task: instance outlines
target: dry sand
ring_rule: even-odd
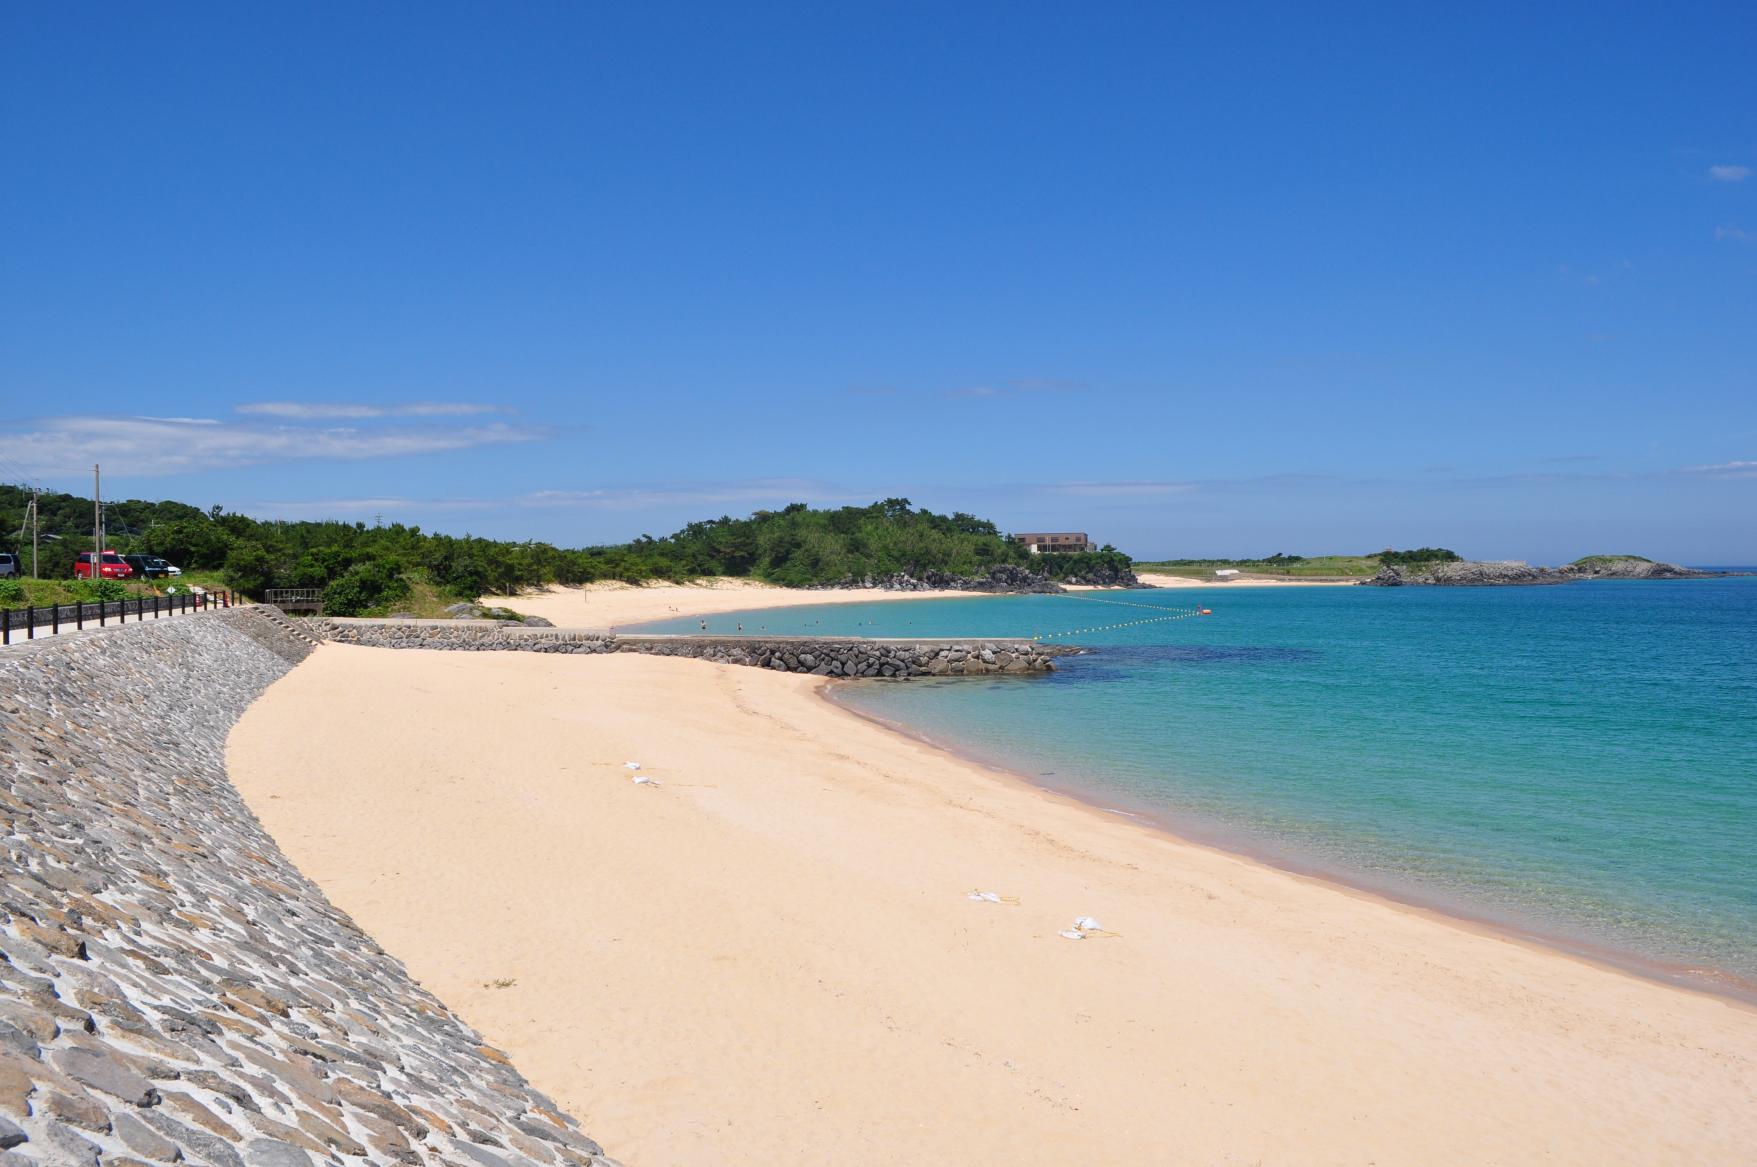
[[[958,597],[986,597],[994,594],[962,591],[902,592],[879,589],[832,589],[816,590],[783,588],[743,578],[716,578],[697,583],[635,585],[615,582],[597,583],[581,587],[553,586],[526,594],[482,596],[482,602],[550,620],[557,627],[607,629],[686,616],[711,616],[763,609],[841,603]],[[1241,580],[1228,583],[1144,572],[1139,579],[1158,588],[1225,587],[1350,586],[1342,581],[1281,580]],[[1073,585],[1069,591],[1112,590]]]
[[[783,588],[746,579],[718,578],[698,583],[635,585],[620,583],[597,583],[579,587],[552,586],[543,590],[509,596],[483,596],[482,603],[506,607],[522,614],[544,617],[558,627],[604,629],[687,616],[708,616],[752,610],[825,604],[912,599],[985,596],[991,593],[954,591],[900,592],[873,588],[816,590]]]
[[[235,729],[228,757],[234,781],[288,854],[364,927],[629,1164],[1575,1164],[1748,1163],[1757,1144],[1757,1012],[1200,847],[1033,788],[862,720],[819,698],[823,680],[672,658],[399,651],[328,645],[269,690]],[[1057,934],[1085,912],[1121,935],[1075,942]],[[1018,897],[1018,905],[969,901],[978,887]],[[629,759],[663,785],[633,785]]]

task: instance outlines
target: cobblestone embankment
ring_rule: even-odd
[[[235,610],[90,632],[0,651],[0,1167],[55,1167],[190,1163],[221,1167],[306,1167],[360,1163],[480,1167],[601,1167],[612,1162],[494,1049],[408,975],[283,856],[229,783],[223,766],[227,734],[252,699],[311,650],[310,642],[261,610]]]
[[[685,657],[822,676],[871,677],[1019,674],[1052,671],[1055,657],[1079,650],[1024,641],[834,639],[615,635],[571,630],[509,626],[491,621],[387,621],[332,618],[313,622],[315,633],[335,642],[381,647],[466,651],[522,651],[577,654],[626,652]]]

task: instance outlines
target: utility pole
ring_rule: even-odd
[[[41,491],[40,487],[34,489],[29,506],[29,515],[31,524],[32,542],[32,579],[40,579],[38,561],[39,503]]]
[[[101,576],[101,559],[103,544],[103,536],[101,506],[101,482],[99,465],[94,464],[94,546],[90,563],[90,579],[95,583]]]

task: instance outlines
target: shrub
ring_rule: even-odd
[[[25,599],[25,591],[23,583],[19,580],[11,578],[0,579],[0,603],[11,604],[22,604]]]
[[[1381,564],[1388,565],[1411,566],[1435,562],[1460,562],[1462,557],[1449,549],[1434,547],[1425,547],[1411,550],[1400,550],[1387,549],[1377,554]]]
[[[354,565],[324,589],[323,598],[325,614],[341,616],[358,616],[406,597],[412,592],[408,581],[397,573],[393,565],[384,561],[371,561]]]
[[[113,579],[101,579],[94,581],[87,579],[78,579],[66,585],[75,602],[108,602],[127,598],[128,592],[126,587],[121,581]]]

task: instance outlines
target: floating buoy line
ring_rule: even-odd
[[[1084,634],[1186,619],[1211,614],[1211,609],[1197,607],[1170,609],[1163,606],[1064,593],[1064,598],[1088,602],[1142,608],[1164,613],[1163,615],[1032,636],[1032,641],[1042,641]]]

